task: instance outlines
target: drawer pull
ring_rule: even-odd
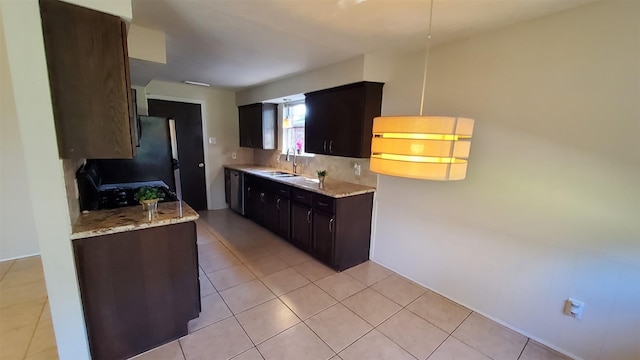
[[[317,203],[321,206],[326,206],[324,207],[328,206],[328,204],[320,201]]]
[[[296,198],[299,199],[303,199],[306,197],[301,195],[296,195]]]

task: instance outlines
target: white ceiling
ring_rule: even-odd
[[[425,47],[430,0],[133,0],[133,23],[165,32],[167,37],[167,65],[145,67],[145,62],[137,63],[132,68],[133,78],[151,78],[178,82],[189,80],[208,83],[221,88],[241,89],[334,63],[362,54],[399,50],[419,49]],[[432,45],[468,37],[481,32],[554,13],[594,1],[590,0],[434,0],[432,32]]]

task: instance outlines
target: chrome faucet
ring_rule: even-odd
[[[290,150],[293,154],[293,161],[292,166],[294,175],[295,174],[297,174],[297,169],[298,165],[296,161],[297,157],[296,152],[294,148],[288,148],[287,150],[286,161],[291,161],[290,156]]]

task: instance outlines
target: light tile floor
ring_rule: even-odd
[[[371,261],[338,274],[263,228],[229,210],[202,211],[198,226],[199,261],[201,266],[202,310],[201,317],[189,323],[190,334],[178,340],[138,356],[136,360],[174,359],[179,360],[211,359],[353,360],[372,359],[407,360],[468,359],[559,360],[567,357],[444,298]]]
[[[19,360],[25,359],[34,360],[58,359],[57,351],[48,303],[47,295],[41,261],[39,255],[26,258],[0,262],[0,360],[14,359]]]
[[[363,359],[396,360],[492,359],[499,360],[559,360],[568,358],[420,286],[373,262],[369,261],[340,273],[336,273],[268,231],[229,210],[204,211],[197,223],[202,307],[200,317],[189,322],[189,335],[140,355],[135,360],[257,359],[276,360],[359,360]],[[58,359],[39,256],[0,263],[0,359]]]

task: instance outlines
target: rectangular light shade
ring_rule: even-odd
[[[460,180],[465,178],[470,147],[470,141],[473,131],[474,120],[465,118],[420,116],[399,116],[397,117],[378,117],[374,119],[373,129],[372,150],[370,169],[377,173],[402,177],[435,180]]]

